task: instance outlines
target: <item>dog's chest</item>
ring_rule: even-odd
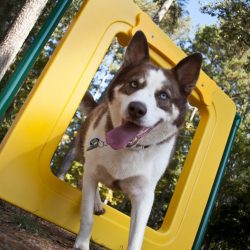
[[[131,185],[138,177],[139,183],[144,182],[146,185],[146,182],[151,183],[154,185],[159,179],[165,170],[168,164],[169,160],[174,144],[174,140],[164,145],[156,146],[143,150],[130,150],[128,149],[116,151],[109,147],[99,148],[94,150],[88,154],[86,158],[88,166],[92,168],[92,169],[98,177],[100,181],[109,186],[116,189],[121,189],[121,180],[124,180],[125,183]]]
[[[91,153],[87,159],[88,163],[87,166],[91,168],[94,172],[93,174],[99,179],[97,180],[114,190],[121,190],[126,193],[130,195],[140,194],[143,190],[152,189],[166,168],[166,164],[163,164],[163,160],[161,159],[157,162],[156,156],[149,150],[143,150],[137,151],[127,150],[115,151],[109,148],[101,148]]]
[[[107,171],[115,178],[119,179],[142,174],[150,171],[155,157],[149,150],[132,150],[126,149],[117,151],[112,149],[109,146],[101,148],[98,148],[87,154],[86,160],[92,165],[100,165],[104,166]]]

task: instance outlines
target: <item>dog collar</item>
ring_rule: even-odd
[[[138,144],[132,146],[128,146],[124,149],[139,150],[143,150],[148,148],[154,145],[160,145],[169,142],[176,134],[175,132],[174,134],[167,138],[155,144],[148,145],[144,145]],[[107,143],[96,137],[90,140],[89,147],[87,148],[87,152],[88,151],[98,148],[102,148],[106,146],[110,146]]]
[[[148,148],[152,146],[153,145],[146,145],[136,144],[138,145],[134,145],[133,147],[127,147],[124,149],[135,150],[143,150]]]
[[[129,149],[138,149],[138,150],[142,149],[146,149],[154,145],[159,146],[157,145],[161,145],[168,142],[175,136],[176,136],[176,133],[174,133],[174,134],[157,143],[155,144],[148,145],[144,145],[138,144],[133,147],[126,147]]]
[[[89,144],[89,148],[88,146],[87,151],[88,151],[98,148],[102,148],[106,146],[108,146],[108,144],[100,139],[96,137],[96,138],[91,139]],[[152,145],[142,145],[138,144],[131,147],[127,146],[125,149],[137,149],[137,150],[149,148]]]
[[[89,147],[87,148],[87,152],[88,151],[98,148],[102,148],[106,146],[108,146],[108,144],[96,137],[96,138],[91,139],[89,143]]]

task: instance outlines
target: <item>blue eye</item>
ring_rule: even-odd
[[[162,92],[159,93],[159,98],[162,100],[167,100],[169,97],[167,93],[162,91]]]

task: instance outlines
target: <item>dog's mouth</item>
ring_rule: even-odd
[[[154,126],[150,127],[143,127],[129,121],[125,121],[122,125],[111,130],[106,134],[106,140],[107,144],[111,146],[113,149],[117,150],[125,148],[129,148],[137,144],[139,140],[145,136],[154,128],[160,123],[160,121],[155,124]]]

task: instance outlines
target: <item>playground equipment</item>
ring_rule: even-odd
[[[147,37],[150,47],[150,55],[155,62],[164,67],[172,67],[185,56],[184,52],[177,47],[131,0],[93,0],[85,1],[84,5],[56,50],[22,108],[0,147],[0,198],[31,212],[68,230],[77,233],[79,228],[81,192],[56,178],[50,171],[50,161],[88,86],[113,38],[117,36],[120,43],[125,46],[133,34],[138,30],[143,30]],[[223,92],[205,73],[201,72],[197,86],[190,96],[189,102],[199,109],[200,121],[178,182],[162,226],[158,231],[147,227],[144,238],[143,249],[153,250],[170,249],[198,249],[202,241],[202,237],[221,178],[239,119],[234,120],[236,112],[235,104]],[[106,212],[104,216],[95,217],[92,235],[93,240],[112,249],[126,249],[129,226],[129,217],[106,205]]]

